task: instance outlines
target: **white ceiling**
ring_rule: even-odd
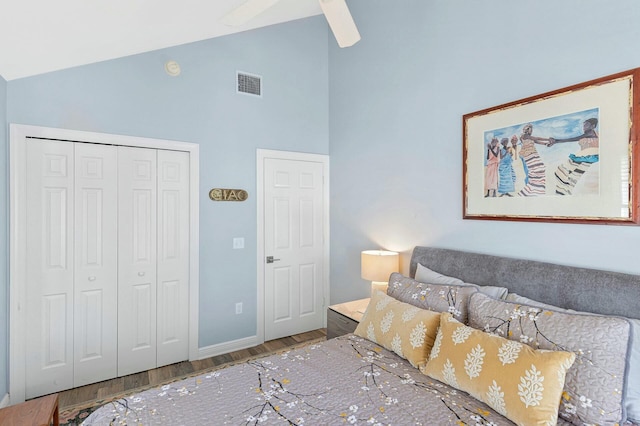
[[[6,81],[57,70],[211,38],[237,32],[320,14],[321,10],[317,0],[282,0],[262,14],[241,27],[228,27],[219,22],[221,17],[238,5],[242,4],[244,0],[17,0],[0,2],[0,74]]]

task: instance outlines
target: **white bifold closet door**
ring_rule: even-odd
[[[75,155],[75,215],[73,231],[75,243],[74,302],[74,388],[116,376],[117,344],[117,234],[111,230],[117,229],[118,194],[117,189],[117,149],[112,146],[74,143]]]
[[[27,243],[26,288],[26,397],[30,398],[188,359],[189,217],[189,154],[184,152],[32,139],[27,140],[27,215],[25,219]]]
[[[189,204],[188,199],[189,153],[119,147],[120,167],[118,183],[120,199],[118,235],[120,241],[118,255],[119,272],[118,285],[118,375],[122,376],[188,359],[188,326]]]
[[[118,253],[118,375],[120,376],[155,367],[156,349],[156,233],[156,150],[119,147],[120,162],[118,182],[120,198],[118,237],[120,242]]]
[[[117,194],[116,189],[116,151],[114,147],[32,139],[27,142],[27,199],[28,205],[26,221],[27,239],[27,298],[26,397],[29,398],[114,377],[116,372],[117,323],[117,261],[116,256],[117,236],[112,230],[116,225]]]
[[[189,164],[190,158],[188,153],[158,150],[157,155],[158,186],[157,219],[158,238],[157,257],[157,351],[156,366],[158,367],[189,359],[188,341],[189,335],[189,261],[190,257],[189,244],[190,221],[189,196]]]

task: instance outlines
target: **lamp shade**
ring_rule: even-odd
[[[398,270],[399,262],[399,254],[396,252],[377,250],[369,250],[361,252],[361,276],[363,279],[375,282],[384,282],[388,281],[390,274]]]

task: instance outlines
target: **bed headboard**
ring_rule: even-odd
[[[481,254],[448,249],[416,246],[413,251],[410,266],[411,277],[415,277],[417,262],[441,274],[459,278],[468,283],[506,287],[512,292],[542,302],[569,309],[592,312],[607,315],[616,315],[640,319],[640,276],[592,269],[566,266],[542,262]]]

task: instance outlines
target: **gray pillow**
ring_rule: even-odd
[[[630,322],[632,331],[631,346],[631,351],[626,376],[626,383],[625,406],[628,419],[636,423],[640,423],[640,319],[635,319],[627,318]],[[558,307],[542,303],[513,293],[509,293],[506,300],[516,303],[532,306],[540,307],[544,309],[573,313],[598,315],[586,312],[579,312]]]
[[[622,423],[626,417],[623,401],[625,385],[625,371],[628,359],[630,332],[630,322],[624,318],[589,315],[553,311],[542,308],[493,299],[481,293],[477,293],[471,296],[469,304],[469,325],[514,340],[520,341],[538,349],[570,351],[576,353],[576,360],[567,373],[559,411],[560,417],[576,425],[593,424],[611,424]]]
[[[418,281],[404,276],[399,273],[392,273],[389,280],[389,285],[387,291],[388,295],[403,302],[411,304],[420,308],[438,312],[450,312],[458,321],[466,323],[468,316],[468,301],[471,294],[477,292],[476,288],[469,286],[444,285],[424,283]]]
[[[478,291],[498,299],[504,299],[508,293],[508,289],[504,287],[490,286],[482,286],[475,284],[467,283],[460,279],[444,275],[430,269],[419,263],[418,262],[415,277],[416,280],[424,283],[464,286],[472,286],[478,289]]]
[[[575,313],[576,311],[569,310],[552,305],[541,302],[519,295],[515,293],[508,293],[507,297],[504,300],[515,303],[542,308],[542,309],[553,310],[564,312],[571,312]]]

